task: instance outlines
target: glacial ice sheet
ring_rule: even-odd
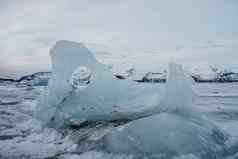
[[[78,119],[85,119],[90,121],[103,120],[113,120],[125,118],[133,118],[133,114],[144,112],[157,106],[159,102],[160,87],[155,85],[141,84],[127,80],[117,80],[106,66],[98,62],[92,54],[83,44],[74,42],[64,41],[58,41],[50,51],[52,63],[52,69],[53,73],[49,83],[48,89],[39,101],[38,105],[39,109],[36,115],[42,120],[46,122],[50,121],[51,119],[56,121],[56,125],[60,125],[65,120],[69,118]],[[72,78],[76,79],[74,74],[78,68],[87,68],[90,72],[90,81],[87,86],[83,91],[75,91],[70,83]],[[75,83],[77,84],[77,79]]]

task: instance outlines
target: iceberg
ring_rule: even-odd
[[[162,89],[157,85],[147,85],[138,83],[128,80],[120,80],[115,77],[107,66],[97,61],[91,52],[81,43],[66,41],[58,41],[50,51],[50,54],[52,62],[52,75],[47,90],[39,100],[38,105],[39,109],[35,115],[46,123],[54,121],[54,125],[61,125],[64,121],[72,119],[77,120],[97,121],[100,120],[113,120],[133,118],[137,118],[138,115],[143,116],[157,106],[160,100],[159,95]]]

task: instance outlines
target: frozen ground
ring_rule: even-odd
[[[39,95],[45,88],[43,87],[34,87],[24,86],[18,87],[13,84],[0,84],[0,158],[7,159],[32,159],[78,159],[119,159],[150,158],[164,158],[163,155],[149,156],[137,156],[122,154],[113,154],[102,151],[102,143],[99,142],[103,135],[109,131],[113,127],[123,124],[128,121],[118,121],[107,123],[103,122],[89,123],[84,123],[79,127],[74,127],[62,130],[60,133],[52,129],[44,127],[41,122],[33,118],[33,115],[36,110],[36,100]],[[196,106],[198,110],[205,114],[221,128],[231,135],[230,139],[227,142],[227,149],[220,156],[227,159],[238,159],[238,153],[238,83],[221,84],[212,84],[198,84],[194,85],[194,90],[200,96],[196,102]],[[179,159],[196,159],[197,157],[192,154],[184,156],[178,156]]]

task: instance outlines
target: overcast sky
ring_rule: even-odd
[[[153,63],[165,63],[170,59],[184,63],[188,65],[218,65],[226,67],[236,67],[238,64],[238,0],[132,0],[27,0],[0,0],[0,77],[18,77],[23,74],[48,70],[50,69],[50,58],[48,52],[49,48],[53,45],[56,40],[64,39],[73,41],[84,42],[92,46],[99,46],[101,52],[105,48],[114,48],[119,51],[111,52],[117,61],[123,60],[116,55],[124,50],[120,57],[124,57],[128,62],[132,62],[145,64],[145,58]],[[103,55],[100,59],[103,61]]]

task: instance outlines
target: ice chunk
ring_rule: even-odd
[[[120,80],[114,77],[108,67],[98,62],[92,54],[83,44],[74,42],[64,41],[58,41],[50,51],[52,63],[52,76],[49,82],[48,89],[47,91],[38,102],[39,111],[37,112],[37,116],[46,122],[54,120],[56,115],[57,121],[65,121],[58,118],[67,118],[93,120],[112,120],[126,118],[134,118],[138,114],[144,113],[144,111],[157,106],[159,102],[160,86],[152,85],[146,85],[126,80]],[[80,91],[74,91],[79,88],[85,88]]]
[[[163,101],[160,108],[164,111],[159,114],[133,121],[121,127],[115,129],[104,137],[104,142],[105,140],[106,149],[110,152],[134,154],[142,153],[143,154],[164,154],[167,158],[171,158],[177,156],[192,154],[202,158],[216,158],[217,153],[224,145],[227,138],[227,135],[215,125],[196,111],[192,109],[194,97],[195,97],[191,87],[191,82],[186,77],[182,69],[181,65],[173,64],[169,64],[169,71],[168,80],[166,84]]]
[[[174,112],[179,111],[181,112],[192,111],[192,107],[191,106],[193,102],[195,99],[195,94],[191,87],[193,82],[191,78],[187,76],[186,75],[183,70],[182,65],[177,64],[173,63],[170,63],[168,67],[168,74],[167,81],[165,85],[165,89],[164,91],[162,103],[160,109],[165,111],[168,112]]]

